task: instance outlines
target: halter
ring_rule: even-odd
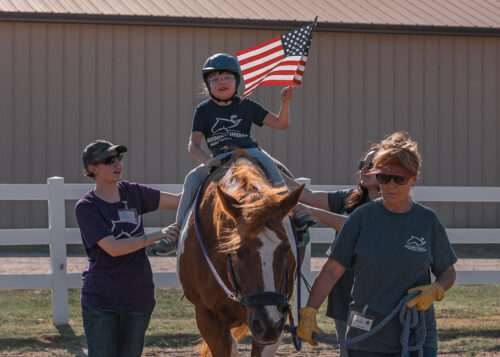
[[[240,302],[241,306],[260,307],[268,305],[284,306],[281,311],[284,313],[288,311],[290,307],[288,303],[289,283],[288,264],[286,267],[286,295],[280,292],[272,291],[267,291],[257,292],[241,295],[232,263],[231,254],[227,254],[228,267],[235,292],[231,292],[227,286],[224,283],[217,272],[210,258],[202,237],[201,231],[199,225],[199,212],[198,214],[202,193],[205,186],[206,182],[212,173],[211,173],[205,177],[205,178],[198,189],[195,202],[194,213],[194,224],[198,239],[206,261],[214,277],[219,285],[224,291],[227,297],[236,302]]]

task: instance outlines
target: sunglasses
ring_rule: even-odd
[[[97,162],[93,165],[102,164],[107,165],[111,165],[115,163],[116,159],[121,162],[123,158],[123,154],[122,153],[118,153],[118,154],[107,157],[107,158]]]
[[[365,161],[361,160],[363,161],[359,161],[357,165],[358,170],[369,170],[373,168],[373,163],[369,161]]]
[[[395,175],[391,175],[377,174],[376,177],[378,183],[382,185],[384,185],[388,184],[391,180],[391,179],[398,185],[404,185],[408,183],[409,179],[409,177],[399,176]]]

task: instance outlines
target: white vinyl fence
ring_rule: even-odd
[[[67,324],[69,320],[68,309],[68,288],[81,288],[81,274],[67,274],[66,244],[82,244],[78,228],[66,228],[65,200],[77,200],[93,187],[92,184],[65,184],[62,177],[52,177],[47,180],[47,184],[0,184],[0,200],[42,200],[48,202],[49,229],[0,229],[0,245],[43,245],[48,244],[50,248],[51,274],[0,274],[0,289],[52,289],[53,322],[57,325]],[[428,186],[413,188],[413,196],[416,201],[437,202],[500,202],[500,187],[432,187]],[[500,229],[447,229],[448,234],[452,243],[486,244],[491,243],[500,244]],[[500,284],[500,271],[457,271],[457,284]],[[311,243],[332,243],[334,230],[327,228],[311,228]],[[155,285],[160,287],[180,285],[175,272],[159,272],[154,274]],[[312,283],[318,271],[311,271],[311,261],[310,250],[307,251],[303,267],[303,275]],[[166,185],[151,185],[161,190],[169,192],[181,192],[182,184],[168,184]],[[311,189],[330,191],[348,188],[350,186],[326,186],[310,185]],[[146,233],[161,229],[157,227],[147,227]],[[303,302],[306,297],[305,289],[303,289]],[[303,182],[309,183],[309,179],[302,179]]]

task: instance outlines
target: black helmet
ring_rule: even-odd
[[[226,71],[234,74],[236,81],[236,90],[234,95],[236,95],[238,86],[240,82],[241,75],[240,74],[241,72],[239,64],[236,58],[230,55],[223,53],[217,53],[208,58],[205,62],[203,66],[202,71],[203,79],[210,93],[210,87],[207,79],[208,75],[214,71]],[[211,93],[212,98],[217,99],[213,97]]]

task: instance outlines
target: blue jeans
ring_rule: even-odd
[[[176,222],[182,226],[186,216],[186,215],[194,201],[199,187],[204,178],[209,174],[210,169],[203,164],[190,171],[185,179],[183,190],[176,217]],[[275,187],[282,187],[286,186],[281,173],[272,158],[265,153],[255,148],[243,149],[249,153],[252,157],[256,159]],[[233,153],[231,152],[218,154],[216,157],[221,160]]]
[[[388,353],[374,352],[355,350],[348,349],[349,357],[401,357],[401,352],[395,353]],[[437,357],[437,349],[425,347],[423,349],[423,357]],[[409,353],[410,357],[418,357],[418,351],[414,351]]]
[[[82,307],[83,322],[88,349],[88,357],[140,357],[143,349],[145,332],[147,330],[154,307],[142,310],[126,311],[88,307]]]

